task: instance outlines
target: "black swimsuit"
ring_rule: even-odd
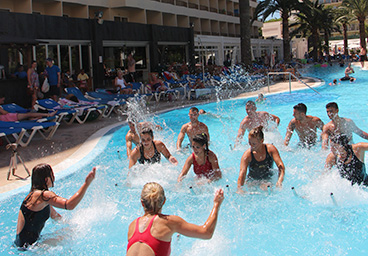
[[[140,146],[140,153],[141,155],[139,159],[138,160],[139,163],[142,164],[148,163],[151,164],[155,163],[159,163],[161,159],[161,155],[158,151],[156,147],[154,142],[152,141],[154,149],[155,154],[151,157],[153,158],[145,158],[144,153],[144,148],[142,144]]]
[[[24,217],[24,222],[25,220],[24,226],[20,233],[16,235],[16,239],[14,242],[16,246],[21,247],[26,247],[36,242],[37,241],[44,226],[46,222],[50,216],[50,206],[48,205],[39,211],[33,211],[28,209],[25,205],[29,198],[32,194],[29,195],[23,202],[20,209]]]
[[[348,179],[353,184],[358,183],[359,185],[363,182],[364,185],[368,186],[368,176],[367,176],[365,168],[365,164],[361,161],[358,158],[353,151],[352,147],[350,144],[347,149],[348,154],[347,154],[345,161],[337,163],[337,167],[341,176],[342,177]],[[350,156],[351,154],[351,160],[349,163],[345,163],[345,162]]]
[[[252,157],[251,161],[249,165],[249,171],[248,178],[255,180],[270,180],[273,175],[272,169],[274,161],[273,159],[268,152],[267,147],[265,144],[266,153],[266,156],[264,160],[260,161],[258,161],[257,162],[251,150],[251,157]]]

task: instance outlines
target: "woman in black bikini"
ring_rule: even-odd
[[[133,167],[137,161],[141,164],[148,164],[159,163],[161,159],[161,154],[163,154],[168,161],[175,165],[179,164],[178,163],[177,159],[173,156],[170,153],[163,142],[154,139],[153,133],[152,129],[148,128],[144,128],[141,132],[140,136],[141,140],[141,143],[135,147],[131,153],[129,164],[129,168]]]
[[[54,186],[55,177],[51,166],[47,164],[39,164],[32,169],[32,184],[31,191],[24,200],[19,211],[15,244],[16,246],[25,248],[35,243],[38,239],[46,221],[50,217],[54,219],[58,219],[62,217],[55,211],[54,207],[70,210],[74,209],[79,204],[88,188],[95,176],[96,169],[94,167],[92,170],[87,176],[84,183],[74,195],[68,199],[60,197],[53,192],[48,190],[49,188]]]
[[[359,185],[363,183],[363,185],[368,186],[368,178],[365,167],[364,158],[365,151],[368,151],[368,143],[363,142],[355,144],[349,144],[349,140],[348,136],[343,134],[337,135],[331,138],[331,153],[327,157],[325,165],[326,169],[331,169],[335,164],[341,177],[351,181],[352,186],[357,183]]]
[[[250,147],[243,155],[241,159],[240,170],[238,181],[238,191],[244,185],[247,172],[249,166],[248,181],[261,181],[261,189],[266,189],[270,182],[269,182],[273,175],[272,166],[273,168],[273,162],[275,162],[278,168],[279,172],[278,180],[276,184],[277,187],[281,187],[283,180],[285,172],[285,168],[278,151],[274,145],[270,144],[264,144],[264,135],[262,131],[263,127],[259,125],[259,127],[252,129],[249,133],[248,138]]]

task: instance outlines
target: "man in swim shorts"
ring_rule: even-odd
[[[245,108],[248,115],[244,118],[240,124],[240,127],[238,131],[238,135],[237,136],[235,145],[238,145],[242,139],[246,130],[250,131],[254,128],[261,126],[263,126],[266,130],[269,125],[269,121],[275,122],[278,126],[280,122],[280,118],[267,112],[263,111],[256,111],[257,109],[255,102],[249,100],[246,104]]]
[[[136,145],[140,143],[140,139],[138,132],[143,131],[142,130],[142,129],[147,127],[148,128],[162,130],[162,127],[159,125],[154,125],[153,123],[149,122],[139,122],[133,119],[128,119],[128,124],[130,129],[126,135],[125,140],[126,138],[126,146],[127,156],[129,159],[132,151],[132,146],[133,142]],[[136,127],[139,131],[137,132]]]
[[[193,107],[189,110],[189,114],[190,122],[185,124],[181,127],[180,133],[179,133],[176,146],[177,146],[177,150],[181,150],[182,143],[185,137],[185,133],[187,135],[191,143],[193,138],[195,135],[205,133],[207,136],[209,142],[210,140],[208,128],[204,123],[198,121],[199,113],[199,112],[198,108],[194,107]]]
[[[320,118],[314,116],[306,115],[307,109],[306,104],[300,103],[293,107],[294,110],[293,114],[294,118],[290,122],[287,128],[287,132],[285,137],[284,144],[286,146],[288,146],[294,130],[296,130],[300,140],[299,145],[303,146],[308,148],[316,143],[317,137],[317,128],[322,130],[324,125]]]
[[[322,134],[322,148],[327,149],[329,143],[329,139],[333,136],[340,134],[344,134],[348,136],[349,142],[352,142],[352,134],[353,132],[363,138],[368,140],[368,134],[357,127],[355,123],[350,119],[342,117],[339,117],[338,113],[339,111],[337,103],[331,102],[326,105],[327,116],[332,120],[324,126]]]

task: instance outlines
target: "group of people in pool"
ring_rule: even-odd
[[[326,169],[336,165],[342,177],[350,180],[352,184],[361,184],[368,185],[368,178],[365,171],[364,154],[368,149],[368,143],[351,144],[352,132],[368,140],[368,134],[357,127],[352,120],[338,115],[339,110],[337,103],[331,102],[326,105],[327,116],[332,120],[324,125],[322,121],[317,117],[306,115],[307,107],[302,103],[295,105],[292,119],[287,128],[284,143],[287,147],[295,130],[299,137],[299,146],[309,148],[317,143],[317,129],[322,130],[322,148],[327,149],[330,143],[331,152],[326,159]],[[212,238],[216,225],[219,211],[224,195],[222,188],[216,191],[212,210],[204,225],[197,225],[189,223],[177,216],[161,214],[166,200],[163,188],[155,182],[151,182],[144,185],[141,195],[141,203],[145,214],[131,223],[128,230],[128,240],[127,255],[170,255],[170,245],[172,234],[178,233],[191,237],[206,239]],[[55,178],[51,167],[46,164],[40,164],[33,168],[31,190],[24,200],[19,211],[15,244],[20,247],[26,247],[36,242],[46,221],[50,216],[57,219],[61,217],[53,207],[69,210],[74,209],[83,198],[96,173],[95,168],[88,174],[83,185],[71,198],[65,199],[48,190],[53,186]],[[236,141],[235,147],[239,145],[246,131],[249,131],[248,140],[250,147],[241,158],[238,186],[240,193],[246,180],[249,185],[255,184],[265,190],[270,185],[273,174],[272,166],[275,162],[278,169],[278,178],[275,186],[282,186],[285,172],[285,168],[278,151],[274,145],[264,143],[263,129],[271,129],[271,121],[279,125],[280,119],[276,116],[263,111],[257,111],[256,104],[252,101],[247,101],[246,106],[247,115],[241,122]],[[216,154],[208,149],[209,136],[208,127],[197,119],[200,112],[196,107],[189,109],[190,122],[183,125],[178,136],[177,149],[181,150],[185,134],[189,137],[190,142],[193,152],[187,159],[178,178],[178,182],[183,179],[192,165],[197,176],[213,181],[221,178],[221,173]],[[143,164],[159,162],[162,154],[173,164],[177,165],[178,161],[170,153],[161,141],[154,140],[152,128],[163,129],[150,123],[139,123],[129,122],[130,129],[126,136],[127,150],[130,168],[138,162]],[[132,149],[132,143],[137,143],[136,147]]]

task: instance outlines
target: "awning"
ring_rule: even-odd
[[[35,40],[37,39],[21,37],[9,35],[4,34],[0,34],[0,45],[20,44],[23,45],[27,44],[30,45],[36,45],[40,43],[42,41]]]

